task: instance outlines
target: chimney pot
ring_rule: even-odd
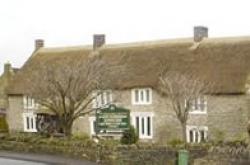
[[[36,39],[38,40],[35,40],[35,50],[37,50],[43,47],[44,47],[44,40],[40,39]]]
[[[105,43],[105,34],[94,34],[93,37],[93,47],[94,51],[95,49],[100,47],[104,45]]]
[[[11,69],[11,64],[8,62],[4,64],[4,74],[6,74],[10,73]]]
[[[195,26],[194,29],[194,40],[195,42],[199,42],[203,40],[203,38],[207,38],[208,36],[208,28],[204,26]]]

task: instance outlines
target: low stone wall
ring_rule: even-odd
[[[177,161],[178,155],[178,149],[165,146],[145,145],[143,144],[126,146],[128,145],[123,145],[105,144],[97,145],[91,141],[87,140],[83,141],[72,141],[53,139],[42,139],[30,138],[24,137],[26,138],[17,138],[5,140],[0,140],[0,150],[21,152],[34,153],[42,153],[58,155],[94,161],[100,160],[101,164],[108,165],[159,165],[175,165]],[[191,148],[190,151],[190,163],[192,164],[195,159],[203,157],[208,154],[206,148]]]
[[[101,164],[108,165],[176,165],[178,157],[178,147],[161,146],[141,144],[127,146],[125,145],[120,145],[117,143],[106,141],[97,146],[91,139],[84,139],[72,140],[53,138],[45,138],[30,136],[18,136],[16,137],[12,137],[0,140],[0,150],[21,152],[44,153],[49,154],[62,155],[74,158],[96,161],[100,159]],[[245,144],[235,143],[233,144],[210,146],[208,145],[192,147],[189,146],[189,164],[192,165],[250,165],[250,148]]]
[[[213,165],[249,165],[250,163],[250,148],[244,145],[238,145],[232,146],[228,145],[230,146],[221,146],[211,147],[208,151],[208,152],[207,156],[200,159],[196,159],[194,162],[195,165],[202,165],[206,164]]]
[[[176,163],[177,159],[177,154],[176,150],[171,149],[164,147],[147,147],[137,146],[133,145],[135,146],[121,146],[117,148],[115,155],[115,159],[113,164],[130,165],[144,165],[148,164],[155,165],[159,165],[168,164],[173,165]]]
[[[108,161],[113,163],[111,164],[115,165],[117,164],[122,165],[167,165],[165,164],[172,165],[176,165],[178,157],[178,149],[171,148],[166,146],[146,146],[144,145],[140,146],[136,145],[133,145],[129,146],[119,146],[114,153],[113,157],[113,161]],[[201,158],[207,155],[207,149],[205,148],[192,148],[189,150],[190,154],[190,164],[193,164],[194,160],[198,158]]]
[[[96,161],[96,153],[97,147],[91,146],[85,147],[77,144],[72,146],[65,145],[51,144],[39,144],[35,143],[33,144],[26,142],[3,141],[0,141],[0,150],[7,151],[21,152],[32,153],[41,153],[50,154],[73,157],[81,159]]]

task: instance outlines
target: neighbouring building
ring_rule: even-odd
[[[17,68],[13,68],[10,63],[5,63],[4,65],[4,69],[3,73],[0,77],[0,116],[4,115],[5,116],[7,108],[8,108],[8,96],[6,91],[9,84],[15,74],[18,70]]]
[[[16,75],[9,88],[8,93],[8,105],[7,117],[10,130],[13,131],[36,132],[36,107],[35,100],[25,95],[25,90],[29,87],[25,85],[25,77],[30,75],[27,72],[29,67],[33,65],[40,60],[46,60],[51,61],[62,60],[70,55],[73,59],[80,60],[92,53],[102,56],[113,61],[120,56],[127,57],[127,64],[126,77],[117,75],[119,90],[108,90],[93,103],[93,106],[100,106],[109,102],[120,106],[130,110],[131,122],[135,127],[139,133],[139,137],[142,141],[165,142],[181,138],[181,126],[174,113],[165,98],[163,98],[157,89],[159,79],[160,63],[163,60],[167,60],[170,65],[170,69],[176,71],[183,72],[189,69],[197,71],[197,76],[204,76],[214,83],[214,89],[204,97],[198,98],[194,102],[187,126],[187,140],[190,142],[199,142],[206,139],[211,140],[218,138],[223,138],[226,140],[231,140],[245,136],[246,132],[246,128],[249,118],[249,97],[246,86],[250,63],[250,37],[208,38],[208,28],[199,26],[194,28],[194,37],[188,38],[121,44],[105,44],[105,35],[94,35],[93,46],[66,47],[58,48],[45,48],[43,40],[37,40],[35,43],[35,51]],[[94,127],[95,118],[94,114],[79,118],[74,124],[73,131],[80,133],[95,134]]]

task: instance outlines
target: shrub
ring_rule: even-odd
[[[0,132],[8,132],[8,125],[5,117],[0,117]]]
[[[136,132],[134,127],[132,126],[130,126],[129,129],[124,131],[122,135],[121,142],[123,144],[133,144],[137,142],[138,140],[138,134]]]
[[[71,140],[81,140],[79,141],[89,140],[90,139],[89,135],[88,135],[84,133],[76,133],[72,135]]]
[[[101,139],[99,144],[103,146],[102,147],[113,149],[119,145],[120,143],[120,141],[119,140],[109,139]]]
[[[10,134],[4,138],[6,139],[4,140],[10,141],[23,142],[27,142],[32,143],[36,142],[43,137],[38,134],[32,133],[25,133],[17,132],[15,133]]]
[[[248,144],[248,138],[247,134],[238,134],[238,135],[229,141],[225,141],[225,143],[223,144],[234,147],[240,146],[244,146],[245,148]]]

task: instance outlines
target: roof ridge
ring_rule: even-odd
[[[120,43],[113,43],[104,45],[98,49],[102,50],[100,49],[120,48],[139,47],[151,46],[168,44],[172,44],[195,43],[193,40],[194,39],[190,37],[188,38],[177,38],[163,39],[153,40],[139,41]],[[203,43],[214,43],[212,42],[219,43],[237,42],[246,41],[250,41],[250,36],[228,36],[224,37],[219,37],[205,38],[200,42]],[[82,49],[90,50],[94,49],[92,45],[77,45],[75,46],[69,46],[49,47],[45,47],[41,48],[36,52],[45,52],[49,51],[51,52],[56,51],[54,52],[66,51],[70,51]]]

